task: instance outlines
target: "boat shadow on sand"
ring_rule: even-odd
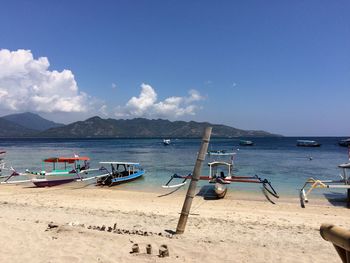
[[[204,200],[217,200],[219,199],[216,193],[215,192],[214,185],[210,184],[211,185],[206,185],[202,186],[196,195],[196,196],[203,197]],[[178,187],[173,190],[164,194],[159,195],[156,197],[163,197],[168,196],[180,190],[183,187]]]
[[[73,190],[77,190],[96,186],[96,182],[88,182],[90,183],[84,182],[71,182],[69,183],[63,184],[55,186],[38,187],[29,183],[26,185],[22,185],[22,188],[35,189],[50,189],[50,191],[55,191],[68,190],[66,189]]]
[[[338,207],[347,207],[347,203],[346,201],[347,199],[346,194],[337,192],[328,192],[330,193],[325,193],[323,194],[324,196],[331,205]]]
[[[205,185],[201,187],[199,191],[196,195],[197,196],[203,197],[204,200],[217,200],[219,199],[216,193],[215,194],[215,189],[213,184],[209,185]]]

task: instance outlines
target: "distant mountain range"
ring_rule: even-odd
[[[48,129],[53,128],[64,126],[64,124],[56,123],[52,121],[47,120],[36,114],[35,114],[28,112],[24,112],[26,113],[14,114],[5,116],[1,118],[19,125],[31,130],[36,131],[44,131]]]
[[[0,118],[0,137],[25,137],[32,136],[37,132],[17,124],[13,122],[7,120],[3,118]]]
[[[127,119],[103,119],[97,116],[88,119],[84,121],[80,121],[65,125],[53,122],[45,119],[36,114],[27,112],[25,113],[8,115],[0,118],[0,137],[31,137],[54,138],[152,138],[156,137],[161,138],[184,138],[188,137],[192,138],[201,137],[205,128],[209,126],[213,127],[212,137],[255,137],[278,136],[264,131],[259,131],[243,130],[223,125],[212,124],[205,122],[198,122],[172,121],[160,119],[155,120],[151,120],[143,118]]]

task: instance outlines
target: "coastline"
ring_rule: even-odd
[[[323,240],[318,231],[321,223],[331,223],[350,228],[350,216],[346,208],[329,205],[325,200],[315,199],[304,209],[292,198],[283,197],[274,205],[266,201],[263,195],[244,195],[232,192],[227,194],[227,198],[220,200],[205,200],[200,196],[195,196],[185,234],[173,236],[171,231],[175,231],[184,198],[183,192],[159,197],[164,191],[155,192],[127,191],[114,188],[93,189],[82,184],[71,184],[52,188],[37,188],[9,185],[0,186],[0,238],[5,242],[0,248],[2,262],[125,262],[199,262],[211,262],[219,260],[223,262],[339,262],[338,256],[330,243]],[[161,244],[168,245],[170,254],[169,258],[157,258],[158,249]],[[114,227],[115,222],[121,233],[93,230],[97,226]],[[131,246],[138,242],[141,254],[130,254]],[[152,244],[154,255],[145,255],[145,244]],[[57,227],[47,228],[51,222]],[[145,231],[151,235],[144,236]]]

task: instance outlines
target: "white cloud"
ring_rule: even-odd
[[[197,90],[191,89],[189,92],[189,97],[185,99],[187,103],[191,103],[197,101],[203,100],[206,98],[202,96]]]
[[[133,97],[128,101],[124,107],[118,107],[116,111],[115,115],[119,117],[161,117],[174,118],[186,115],[195,115],[196,110],[200,107],[192,103],[205,99],[198,91],[191,89],[187,97],[179,97],[173,96],[166,99],[162,101],[157,101],[157,94],[153,88],[150,85],[142,83],[141,88],[141,92],[138,97]]]
[[[55,70],[51,71],[48,69],[50,65],[48,59],[45,57],[34,59],[30,50],[24,50],[10,51],[6,49],[0,49],[0,109],[11,111],[25,111],[44,112],[48,113],[53,112],[87,112],[89,105],[89,96],[85,93],[80,91],[75,80],[73,73],[69,70],[64,70],[60,72]]]
[[[147,111],[151,110],[152,106],[153,106],[157,99],[157,95],[154,90],[151,86],[143,83],[141,86],[141,92],[139,96],[140,97],[132,97],[128,102],[126,105],[126,109],[129,115],[134,116],[140,116],[144,115]]]
[[[118,86],[114,83],[111,84],[112,89],[116,89],[117,87]]]

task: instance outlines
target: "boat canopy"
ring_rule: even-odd
[[[87,161],[91,159],[88,157],[52,157],[44,160],[44,162],[53,163],[75,163],[77,161]]]
[[[224,150],[211,150],[209,151],[205,154],[216,156],[225,156],[236,155],[236,153],[234,152],[227,152]]]
[[[231,166],[232,164],[226,162],[220,161],[216,161],[208,163],[208,166],[214,167],[217,166]]]

